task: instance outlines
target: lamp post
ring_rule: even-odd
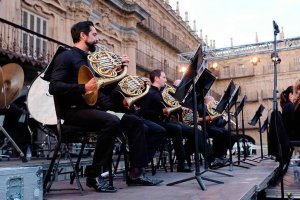
[[[187,70],[187,66],[185,64],[181,65],[181,66],[179,70],[180,73],[182,73],[181,80],[183,78],[184,74]]]

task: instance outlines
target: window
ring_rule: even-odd
[[[230,76],[230,70],[229,66],[225,66],[225,68],[224,66],[222,71],[224,72],[222,74],[224,78],[229,78]]]
[[[267,62],[265,66],[264,67],[264,74],[274,73],[272,72],[274,72],[274,63],[272,62]]]
[[[294,70],[299,70],[300,68],[300,57],[297,57],[293,59],[294,61]]]
[[[236,66],[235,75],[237,77],[245,75],[245,69],[246,71],[244,64],[239,64]]]
[[[34,58],[41,58],[46,56],[47,50],[47,42],[46,40],[35,35],[33,35],[27,32],[22,32],[21,45],[23,54]],[[22,12],[22,26],[33,31],[46,36],[47,34],[47,21],[46,19],[35,14],[29,11],[23,9]]]

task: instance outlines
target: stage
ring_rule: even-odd
[[[192,199],[213,199],[231,200],[240,199],[256,199],[259,192],[264,190],[267,188],[270,181],[274,176],[278,165],[278,163],[272,160],[265,160],[260,163],[253,163],[258,165],[257,166],[253,166],[249,169],[246,169],[234,166],[233,171],[229,171],[229,167],[225,167],[217,170],[218,171],[233,175],[235,177],[229,177],[209,172],[207,172],[202,176],[217,180],[224,181],[224,184],[217,184],[206,181],[204,181],[207,188],[207,191],[202,191],[196,180],[194,180],[172,186],[166,186],[166,184],[174,181],[179,180],[193,176],[195,173],[183,173],[169,172],[167,173],[160,169],[155,177],[165,180],[160,186],[142,186],[128,186],[126,185],[122,175],[117,175],[114,180],[114,184],[118,189],[118,193],[97,193],[92,189],[85,187],[85,178],[81,178],[81,182],[84,188],[84,194],[83,196],[77,191],[72,190],[68,191],[52,191],[44,195],[44,199],[51,200],[60,199],[81,200],[103,199],[118,200],[122,199],[139,200],[141,199],[146,200],[158,199],[162,200],[185,199],[185,200]],[[12,159],[9,162],[4,159],[0,163],[0,167],[38,166],[42,166],[44,171],[48,168],[49,160],[32,160],[27,163],[22,163],[20,160]],[[51,189],[60,188],[74,188],[77,184],[70,185],[66,175],[59,178],[60,181],[55,181]],[[82,165],[90,164],[91,160],[83,158]],[[68,166],[63,161],[62,165]],[[150,176],[151,172],[146,173]],[[201,172],[203,169],[201,166]]]
[[[291,193],[293,195],[294,199],[300,199],[300,183],[298,179],[298,182],[295,182],[294,177],[293,168],[294,167],[290,166],[287,172],[284,177],[284,186],[285,198],[287,198],[287,193]],[[280,199],[281,197],[281,190],[279,182],[276,186],[268,187],[270,188],[266,189],[266,197],[272,199]],[[298,168],[299,170],[299,165]]]

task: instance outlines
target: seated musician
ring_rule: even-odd
[[[121,129],[128,138],[130,166],[131,168],[130,170],[128,184],[137,185],[156,185],[164,181],[156,179],[151,179],[145,176],[145,168],[152,159],[161,142],[166,134],[166,130],[162,127],[152,122],[148,122],[137,115],[135,110],[132,105],[129,110],[123,106],[124,97],[120,93],[117,83],[113,83],[100,89],[99,100],[100,109],[106,111],[108,110],[125,114],[121,117]]]
[[[223,165],[227,161],[224,161],[224,159],[217,158],[218,154],[214,153],[214,150],[216,149],[211,149],[210,144],[209,146],[206,142],[206,148],[208,152],[207,158],[208,160],[208,166],[211,168],[217,167]],[[183,112],[187,111],[185,112],[189,113],[188,108],[184,108],[183,106],[183,108],[179,114],[178,118],[179,118],[181,122],[186,123],[189,125],[193,124],[192,119],[189,119],[190,116],[186,115],[184,119]],[[193,145],[185,145],[185,150],[187,154],[187,155],[191,155],[195,150]],[[173,82],[173,85],[175,88],[178,87],[182,80],[178,79]],[[198,127],[202,132],[201,122],[204,119],[198,118]],[[198,114],[201,116],[201,113]],[[203,140],[202,137],[201,139]],[[200,109],[199,111],[201,111]]]
[[[226,157],[227,153],[227,149],[232,149],[234,143],[238,141],[238,137],[234,134],[230,133],[229,132],[225,127],[227,120],[223,118],[223,115],[217,117],[213,119],[211,119],[215,116],[210,116],[207,111],[206,114],[205,120],[207,124],[207,129],[208,137],[213,139],[213,149],[214,155],[218,164],[222,165],[229,161]],[[206,108],[209,103],[214,103],[212,102],[216,100],[211,96],[205,96],[204,101]],[[200,104],[198,111],[200,118],[199,116],[199,121],[203,122],[204,120],[202,116],[202,108]],[[231,142],[230,141],[231,138]]]
[[[92,78],[85,84],[78,84],[78,73],[79,69],[82,65],[89,66],[87,58],[88,54],[95,51],[95,45],[98,39],[96,30],[92,22],[88,21],[82,21],[73,25],[71,29],[71,33],[74,45],[71,49],[60,54],[55,59],[49,87],[49,93],[55,95],[62,100],[60,100],[64,109],[64,119],[65,123],[92,128],[94,130],[99,130],[92,165],[86,167],[85,173],[87,177],[86,185],[93,188],[98,192],[116,192],[116,188],[108,185],[106,181],[100,176],[101,170],[101,166],[106,166],[110,164],[116,135],[121,134],[121,128],[120,121],[118,117],[100,110],[97,105],[93,106],[90,106],[83,100],[82,95],[88,92],[93,92],[98,90],[96,79]],[[127,66],[128,63],[125,57],[125,63]]]
[[[167,137],[171,138],[173,142],[173,145],[178,162],[177,168],[177,172],[191,172],[190,166],[188,166],[186,161],[187,157],[186,153],[184,149],[183,141],[183,137],[186,137],[187,139],[186,145],[193,146],[195,145],[194,139],[193,128],[185,125],[181,123],[169,120],[167,116],[169,114],[163,103],[164,102],[161,91],[165,86],[167,81],[165,73],[162,71],[157,69],[150,72],[150,78],[152,85],[147,95],[140,100],[140,113],[142,117],[148,119],[157,123],[164,127],[167,131]],[[203,150],[204,142],[200,141],[201,150]],[[203,137],[199,137],[200,140]]]

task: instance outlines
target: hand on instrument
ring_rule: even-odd
[[[167,108],[163,108],[163,113],[165,116],[169,116],[167,115],[169,114]]]
[[[182,105],[182,110],[185,112],[189,111],[189,108],[183,107]]]
[[[151,82],[149,78],[143,77],[143,81],[148,85],[151,85]]]
[[[96,78],[93,78],[89,80],[85,85],[85,91],[88,92],[92,92],[97,91],[98,87],[97,89],[97,83],[95,79]]]

